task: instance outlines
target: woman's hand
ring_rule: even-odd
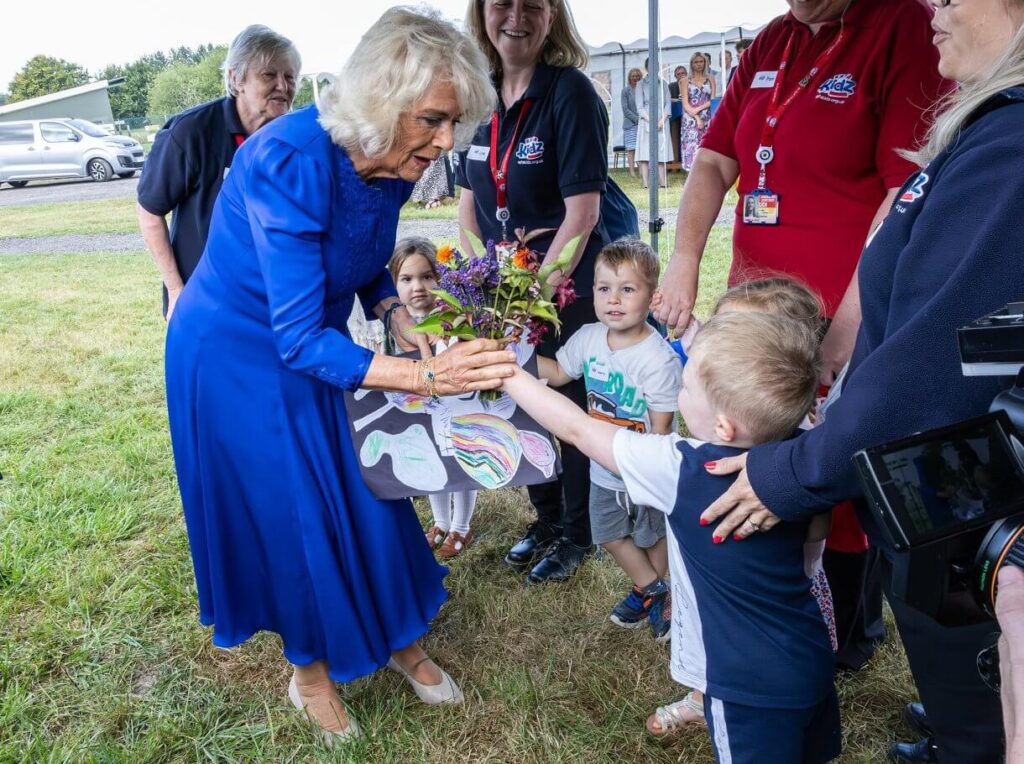
[[[703,130],[705,125],[704,120],[699,116],[695,116],[695,122],[698,130]]]
[[[1017,698],[1017,694],[1024,693],[1024,573],[1018,567],[1006,566],[999,572],[996,605],[996,616],[1003,633],[999,640],[999,661],[1004,724],[1007,743],[1007,763],[1024,761],[1024,741],[1019,740],[1024,722],[1016,718],[1017,714],[1024,712],[1024,700]]]
[[[504,348],[503,341],[478,339],[466,342],[459,342],[431,360],[434,381],[433,390],[428,388],[427,392],[439,395],[454,395],[474,391],[496,389],[501,386],[503,379],[512,375],[517,367],[515,352]]]
[[[427,358],[433,355],[429,340],[426,333],[411,331],[417,325],[408,312],[407,308],[403,305],[394,309],[391,314],[390,323],[391,330],[400,348],[405,352],[419,350],[422,358]]]
[[[705,468],[710,474],[721,475],[740,473],[730,488],[703,512],[700,518],[701,525],[707,525],[721,519],[714,532],[715,544],[725,541],[731,534],[735,540],[739,541],[757,532],[766,532],[780,522],[780,518],[763,505],[750,485],[745,468],[747,453],[733,457],[729,457],[706,463]]]

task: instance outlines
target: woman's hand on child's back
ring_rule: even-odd
[[[709,525],[720,519],[720,521],[714,532],[715,543],[725,542],[731,535],[735,541],[740,541],[756,532],[766,532],[780,522],[780,518],[766,508],[754,491],[748,479],[745,467],[747,453],[706,463],[705,467],[710,474],[719,475],[727,475],[740,472],[732,486],[707,508],[700,517],[701,525]]]

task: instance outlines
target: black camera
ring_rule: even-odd
[[[893,568],[893,593],[912,607],[951,627],[993,619],[997,576],[1002,566],[1009,563],[1024,568],[1024,444],[1020,433],[1024,432],[1024,301],[978,319],[957,331],[963,373],[968,376],[1016,376],[1015,384],[998,395],[986,415],[857,452],[853,458],[865,490],[865,499],[896,549],[902,552]]]

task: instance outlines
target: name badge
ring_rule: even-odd
[[[588,373],[590,377],[598,381],[606,382],[609,378],[609,369],[606,363],[595,361],[589,364],[588,369]]]
[[[776,71],[758,71],[755,75],[750,86],[752,88],[769,88],[774,86],[775,84],[778,72]]]
[[[767,189],[756,189],[750,193],[744,195],[743,218],[743,223],[750,225],[777,225],[779,221],[779,196]]]
[[[473,145],[468,148],[467,158],[468,160],[481,161],[485,161],[489,158],[490,148],[489,146]]]

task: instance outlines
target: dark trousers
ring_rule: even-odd
[[[832,593],[838,640],[837,667],[858,670],[866,664],[886,637],[885,625],[883,616],[880,554],[876,548],[872,547],[862,553],[847,553],[826,549],[823,558],[823,564]]]
[[[977,654],[991,643],[991,635],[999,629],[994,622],[955,628],[945,627],[893,597],[891,591],[892,568],[890,562],[883,557],[881,566],[883,588],[892,609],[918,692],[934,731],[941,764],[997,764],[1003,757],[1003,722],[999,695],[986,686],[978,674],[976,662]]]
[[[539,520],[556,529],[561,529],[562,535],[578,545],[588,546],[592,544],[589,512],[590,460],[574,446],[560,441],[562,472],[558,480],[528,487],[529,496]],[[562,330],[556,339],[551,335],[537,348],[541,355],[554,358],[556,351],[580,326],[597,321],[592,297],[581,297],[561,311]],[[582,409],[586,410],[586,388],[583,378],[557,389]]]

